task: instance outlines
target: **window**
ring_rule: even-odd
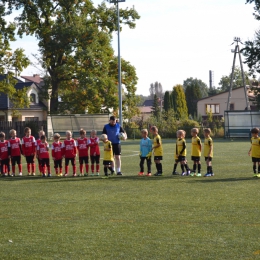
[[[30,102],[32,103],[36,103],[36,96],[33,92],[31,95],[30,93]]]
[[[220,109],[218,108],[220,108],[219,104],[206,104],[206,112],[211,112],[213,114],[218,114],[220,113]]]
[[[231,111],[236,110],[234,108],[234,104],[232,102],[230,105],[230,110],[233,110]]]
[[[32,121],[36,122],[39,121],[39,117],[25,117],[25,121],[27,122]]]

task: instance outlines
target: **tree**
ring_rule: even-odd
[[[186,87],[185,93],[187,106],[188,110],[188,114],[195,117],[197,116],[197,102],[200,98],[201,100],[201,95],[200,86],[198,85],[199,84],[195,82],[190,84]]]
[[[4,5],[0,5],[0,75],[6,74],[4,78],[0,83],[0,92],[7,94],[10,101],[12,102],[14,109],[28,107],[29,103],[29,100],[27,96],[27,89],[23,89],[19,90],[15,89],[15,85],[18,81],[14,78],[15,74],[13,71],[15,69],[16,75],[20,75],[21,71],[29,65],[29,59],[25,55],[23,49],[19,48],[13,51],[11,50],[10,46],[10,42],[15,40],[15,23],[7,23],[4,19],[5,8]]]
[[[235,67],[233,77],[233,83],[232,88],[237,88],[243,86],[242,72],[241,71],[240,67]],[[222,91],[228,91],[230,88],[230,86],[231,72],[229,76],[222,76],[219,83],[221,92]],[[250,85],[250,81],[248,72],[244,72],[245,81],[246,85]]]
[[[159,99],[155,93],[153,101],[152,113],[154,118],[158,121],[159,121],[160,114]]]
[[[157,80],[155,83],[151,83],[150,86],[149,90],[150,94],[150,98],[153,99],[154,97],[155,94],[158,98],[162,99],[163,95],[163,88],[161,84],[162,83],[158,83]]]
[[[184,81],[183,85],[184,91],[186,90],[187,86],[191,85],[195,85],[195,84],[199,86],[201,94],[201,98],[207,97],[208,95],[208,90],[209,90],[206,84],[199,79],[190,77],[185,80]]]
[[[169,91],[166,91],[164,97],[164,111],[168,112],[168,110],[172,108],[171,99],[170,100],[170,95]]]
[[[172,92],[171,97],[173,104],[173,108],[176,114],[176,118],[180,120],[180,119],[184,119],[188,118],[188,110],[185,95],[184,90],[182,85],[177,85],[173,87],[173,91]]]
[[[117,81],[114,76],[110,72],[111,64],[114,60],[113,50],[111,46],[112,33],[117,29],[116,25],[117,17],[115,7],[107,8],[104,2],[96,8],[95,8],[90,0],[47,0],[43,1],[37,0],[3,0],[3,4],[8,3],[9,14],[16,9],[20,10],[21,14],[16,17],[19,35],[35,35],[38,41],[39,51],[43,61],[43,66],[47,71],[49,76],[46,81],[45,88],[45,95],[50,97],[50,108],[52,113],[56,113],[60,110],[85,111],[86,109],[90,111],[98,111],[104,104],[112,108],[118,108],[118,103],[115,94],[117,91]],[[140,18],[138,14],[133,8],[124,10],[120,9],[121,24],[126,24],[131,28],[135,28],[135,20]],[[59,107],[59,101],[60,97],[62,101],[60,109]]]

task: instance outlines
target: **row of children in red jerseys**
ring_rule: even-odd
[[[40,175],[44,177],[46,176],[51,177],[50,163],[49,146],[44,131],[39,131],[39,138],[37,141],[31,134],[31,129],[27,126],[24,130],[25,135],[21,140],[16,135],[16,130],[12,129],[9,133],[11,138],[9,140],[5,140],[5,133],[0,132],[0,151],[1,173],[2,176],[15,176],[15,170],[17,164],[20,177],[22,173],[21,154],[26,158],[28,174],[34,176],[35,174],[35,154],[38,160],[38,164]],[[68,176],[69,164],[71,162],[73,170],[73,176],[77,176],[76,171],[76,160],[77,152],[78,150],[80,169],[80,176],[88,176],[89,168],[88,160],[89,158],[88,154],[90,151],[91,167],[91,175],[99,175],[99,162],[100,158],[99,139],[96,135],[96,131],[92,129],[90,138],[86,138],[86,131],[82,129],[80,131],[80,137],[75,141],[72,137],[72,133],[69,131],[66,132],[66,139],[62,142],[60,142],[60,136],[58,133],[54,134],[54,141],[51,146],[51,152],[54,163],[55,172],[57,176]],[[62,161],[65,157],[65,174],[62,173]],[[12,172],[10,175],[10,160],[11,159]],[[84,162],[85,164],[85,175],[83,170]]]

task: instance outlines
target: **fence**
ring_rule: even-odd
[[[60,137],[65,137],[65,134],[67,130],[68,130],[72,131],[73,137],[78,137],[80,128],[82,128],[87,131],[88,134],[93,129],[97,131],[98,135],[102,132],[104,125],[108,123],[109,121],[109,115],[107,114],[76,114],[74,115],[52,115],[47,117],[48,127],[47,134],[48,132],[48,138],[51,139],[54,133],[58,133],[62,136]]]
[[[0,131],[4,132],[6,134],[6,138],[9,138],[9,132],[11,129],[15,129],[17,132],[17,137],[18,137],[22,138],[24,135],[24,128],[26,127],[30,127],[32,131],[32,135],[38,138],[38,131],[41,130],[45,131],[46,134],[47,130],[47,121],[0,121]]]
[[[225,137],[249,137],[250,130],[255,127],[260,127],[260,111],[248,111],[244,110],[242,111],[225,111],[224,113],[225,125]]]

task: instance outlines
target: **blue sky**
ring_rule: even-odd
[[[171,90],[174,85],[178,84],[182,84],[184,80],[190,77],[197,78],[209,85],[209,70],[214,71],[214,83],[217,88],[221,77],[230,74],[233,60],[233,55],[231,51],[234,47],[230,46],[235,36],[240,37],[242,41],[253,39],[255,31],[260,29],[260,23],[255,20],[252,14],[254,5],[245,4],[246,0],[170,0],[128,0],[119,4],[121,8],[131,7],[134,6],[139,13],[141,17],[137,22],[136,28],[131,30],[124,26],[120,35],[121,47],[121,56],[135,66],[139,80],[137,87],[137,94],[148,95],[150,84],[157,81],[162,84],[164,91]],[[24,48],[28,57],[33,53],[37,53],[37,41],[30,36],[13,44],[14,48],[18,46]],[[30,66],[21,75],[31,75],[38,72],[36,69]],[[115,33],[113,42],[113,46],[117,55],[117,36]],[[103,1],[93,0],[95,6]],[[244,70],[248,70],[245,65]]]

